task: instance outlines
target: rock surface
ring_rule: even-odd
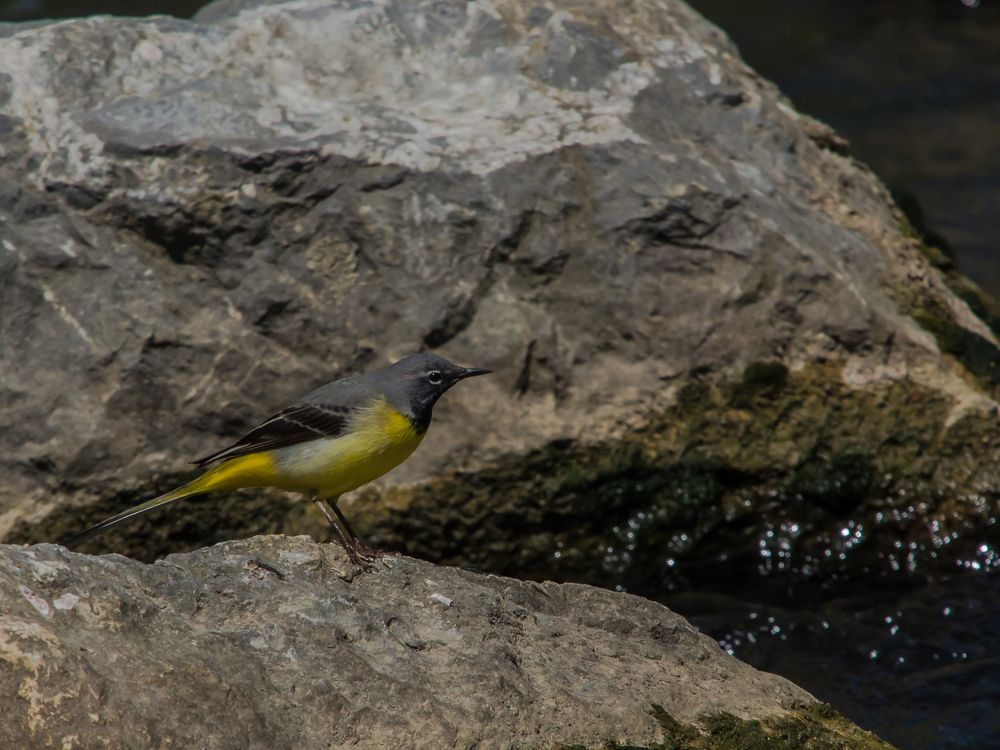
[[[222,2],[192,20],[96,18],[0,31],[0,539],[50,541],[188,477],[187,460],[218,447],[318,383],[426,347],[498,373],[448,394],[429,437],[411,461],[345,508],[383,544],[441,560],[465,560],[492,569],[627,582],[708,565],[747,570],[777,565],[805,572],[871,562],[899,569],[936,556],[993,562],[1000,440],[993,426],[1000,357],[976,291],[935,269],[876,179],[850,158],[837,134],[801,115],[743,64],[726,37],[679,1],[600,3],[303,0],[288,3]],[[262,530],[317,530],[306,505],[259,492],[159,516],[99,545],[142,557]],[[966,527],[987,534],[963,547]]]
[[[760,739],[775,732],[767,747],[783,748],[793,726],[798,748],[889,748],[818,704],[809,695],[782,678],[758,672],[723,653],[715,643],[664,607],[636,597],[577,585],[523,582],[393,557],[369,571],[352,568],[338,548],[306,539],[272,536],[222,544],[148,565],[118,556],[82,556],[51,545],[0,548],[0,746],[14,748],[132,748],[136,747],[263,748],[508,748],[605,747],[614,742],[661,747],[750,747],[719,743],[737,736]]]

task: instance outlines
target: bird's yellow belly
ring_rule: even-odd
[[[388,472],[409,457],[422,440],[423,434],[417,433],[409,419],[384,401],[378,401],[357,417],[345,435],[330,439],[323,439],[275,450],[271,454],[275,469],[275,485],[283,489],[307,493],[315,492],[320,497],[334,497],[357,488]]]

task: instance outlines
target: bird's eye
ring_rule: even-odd
[[[442,376],[441,371],[433,370],[428,372],[426,376],[429,383],[435,385],[441,384],[442,380]]]

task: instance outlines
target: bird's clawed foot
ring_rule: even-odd
[[[378,549],[367,546],[359,539],[356,538],[348,541],[347,545],[342,545],[347,553],[349,558],[353,564],[361,566],[367,570],[371,570],[376,562],[380,561],[384,557],[386,553]]]
[[[366,570],[372,570],[374,567],[374,558],[368,555],[356,545],[349,541],[346,543],[338,537],[338,541],[346,552],[351,563],[360,567]]]
[[[371,570],[375,562],[380,560],[387,554],[381,550],[365,545],[347,521],[338,507],[335,498],[329,505],[326,501],[314,498],[314,502],[321,511],[333,530],[337,540],[346,552],[351,563],[359,566],[367,570]]]
[[[355,552],[363,559],[370,562],[378,561],[388,556],[392,555],[392,553],[373,547],[367,545],[359,538],[355,538],[353,541]]]

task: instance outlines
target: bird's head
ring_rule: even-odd
[[[407,413],[420,429],[425,429],[429,423],[434,405],[443,394],[458,382],[466,378],[492,373],[489,369],[461,367],[435,354],[423,353],[408,356],[373,374],[376,382],[394,405]]]

